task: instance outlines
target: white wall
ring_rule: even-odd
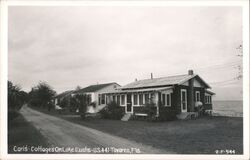
[[[106,106],[106,104],[98,105],[98,95],[101,94],[109,92],[115,92],[116,88],[121,87],[119,85],[115,83],[116,84],[112,84],[106,87],[101,89],[96,92],[92,93],[94,94],[94,99],[93,97],[94,100],[97,104],[97,108],[98,110],[101,109]],[[106,102],[106,98],[105,96],[105,100]]]

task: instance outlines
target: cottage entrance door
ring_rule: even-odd
[[[126,109],[126,113],[132,113],[132,107],[131,94],[127,94],[127,102]]]
[[[187,90],[185,89],[181,89],[181,111],[183,112],[187,112]]]

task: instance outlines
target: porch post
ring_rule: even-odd
[[[159,96],[159,92],[155,92],[155,101],[157,110],[156,115],[157,118],[159,115],[159,103],[160,97]]]

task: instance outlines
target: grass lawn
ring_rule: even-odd
[[[243,118],[223,117],[203,117],[196,120],[189,120],[183,121],[179,120],[166,122],[158,122],[136,121],[131,121],[125,122],[117,120],[97,119],[90,119],[82,120],[80,117],[58,114],[55,112],[48,113],[75,123],[99,130],[110,134],[118,136],[144,144],[148,145],[164,150],[170,150],[178,154],[215,154],[215,150],[235,150],[236,154],[243,154]],[[46,113],[48,111],[42,111]]]
[[[17,118],[13,120],[8,122],[8,153],[14,153],[18,154],[23,153],[34,153],[32,152],[31,151],[31,146],[37,147],[38,146],[48,147],[49,145],[49,143],[47,141],[35,127],[24,119],[24,117],[20,114]],[[14,151],[14,149],[16,150],[20,150],[18,151]],[[40,152],[35,152],[38,153]]]
[[[135,141],[139,143],[146,144],[152,146],[156,148],[170,150],[177,153],[184,154],[206,154],[215,154],[215,150],[235,150],[236,154],[243,154],[243,123],[242,118],[216,117],[208,117],[195,120],[182,121],[160,122],[131,121],[125,122],[114,120],[95,119],[83,120],[79,118],[74,117],[65,117],[64,119],[92,128],[131,140]]]

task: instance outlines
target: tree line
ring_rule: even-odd
[[[45,82],[39,82],[36,86],[32,87],[30,92],[26,92],[22,90],[21,86],[13,84],[11,81],[8,81],[8,111],[10,119],[12,119],[16,117],[17,113],[22,107],[25,104],[32,107],[38,107],[36,108],[46,109],[50,111],[55,108],[55,103],[54,105],[53,99],[56,95],[56,91],[54,90],[52,86]],[[60,102],[60,106],[64,109],[66,108],[73,109],[75,113],[77,109],[83,118],[86,111],[88,103],[88,99],[87,95],[75,95],[75,96],[69,98],[69,105],[65,104],[66,99]]]

